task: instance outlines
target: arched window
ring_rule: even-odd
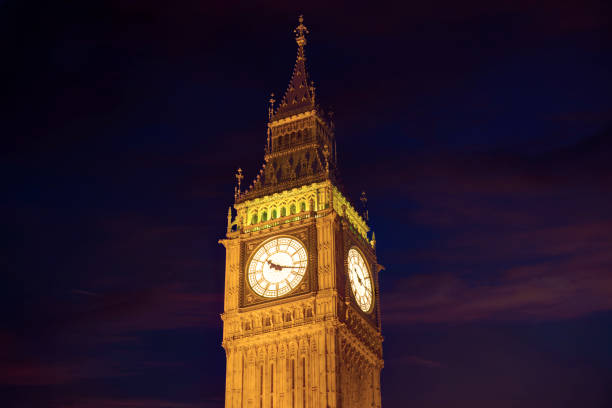
[[[301,365],[302,371],[301,375],[302,379],[302,397],[303,405],[305,406],[307,405],[306,400],[306,364],[305,359],[306,358],[302,357]]]
[[[284,217],[288,214],[286,214],[286,209],[287,208],[283,207],[282,206],[280,216],[283,217]]]
[[[296,213],[296,209],[295,204],[291,204],[290,209],[290,214],[294,214]]]
[[[263,365],[264,364],[260,365],[260,377],[259,375],[260,381],[259,388],[260,392],[260,396],[259,407],[262,408],[263,408],[263,404],[264,386],[264,372]]]
[[[254,214],[252,215],[251,224],[255,224],[259,221],[258,220],[257,214]]]
[[[271,212],[271,219],[276,219],[277,217],[277,210],[275,209],[274,208]]]
[[[306,211],[306,204],[305,202],[301,202],[300,207],[300,211],[302,212]]]
[[[270,367],[270,407],[273,408],[274,408],[274,363],[272,363]]]
[[[291,359],[290,366],[290,377],[291,397],[292,400],[291,407],[295,407],[295,402],[296,398],[295,391],[296,386],[295,381],[296,368],[295,365],[295,359]]]
[[[263,222],[267,221],[268,217],[267,219],[267,213],[268,212],[264,211],[261,216],[261,221]]]

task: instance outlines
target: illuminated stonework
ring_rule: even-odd
[[[380,407],[380,372],[383,366],[378,276],[382,267],[377,263],[374,238],[370,241],[366,214],[356,210],[338,188],[336,148],[333,123],[316,107],[314,85],[309,81],[305,66],[306,28],[301,19],[296,34],[298,57],[288,89],[277,108],[271,97],[265,164],[245,191],[241,190],[242,171],[238,173],[234,208],[228,211],[227,236],[220,241],[226,248],[225,293],[223,320],[223,344],[227,359],[225,406],[229,408],[321,408]]]

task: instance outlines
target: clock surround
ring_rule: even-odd
[[[284,228],[277,227],[255,232],[249,233],[249,238],[241,242],[240,249],[241,247],[239,282],[240,290],[239,301],[240,307],[252,307],[268,303],[281,303],[290,301],[294,298],[311,292],[316,289],[316,283],[317,257],[312,255],[316,254],[316,229],[314,223],[314,218],[309,220],[304,220],[297,226],[289,224]],[[263,297],[254,292],[249,284],[247,275],[250,261],[260,246],[277,237],[290,237],[297,240],[302,243],[307,254],[307,264],[305,274],[299,285],[285,295],[273,298]]]
[[[293,292],[303,280],[308,264],[308,254],[304,244],[297,238],[287,235],[277,235],[260,244],[254,251],[247,263],[246,275],[249,286],[254,293],[263,298],[272,299],[280,298]]]
[[[354,246],[349,249],[347,257],[347,273],[351,289],[353,299],[361,310],[366,313],[371,313],[374,307],[375,302],[374,295],[374,285],[371,273],[364,256],[358,248]]]

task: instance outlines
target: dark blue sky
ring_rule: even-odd
[[[306,60],[322,106],[335,112],[340,165],[346,189],[355,198],[366,189],[381,262],[386,268],[381,277],[385,365],[382,392],[384,407],[609,407],[612,403],[612,55],[610,6],[594,1],[423,2],[265,3],[223,5],[204,2],[112,1],[66,2],[0,1],[2,180],[3,275],[0,338],[0,394],[3,407],[223,407],[225,356],[220,344],[225,252],[217,242],[225,233],[227,208],[233,201],[234,171],[240,166],[250,179],[262,164],[269,93],[284,93],[296,54],[292,31],[301,12],[310,31]]]

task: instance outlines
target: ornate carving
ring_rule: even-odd
[[[329,249],[330,245],[330,242],[328,241],[323,241],[325,242],[320,242],[318,247],[319,251],[321,251]]]

